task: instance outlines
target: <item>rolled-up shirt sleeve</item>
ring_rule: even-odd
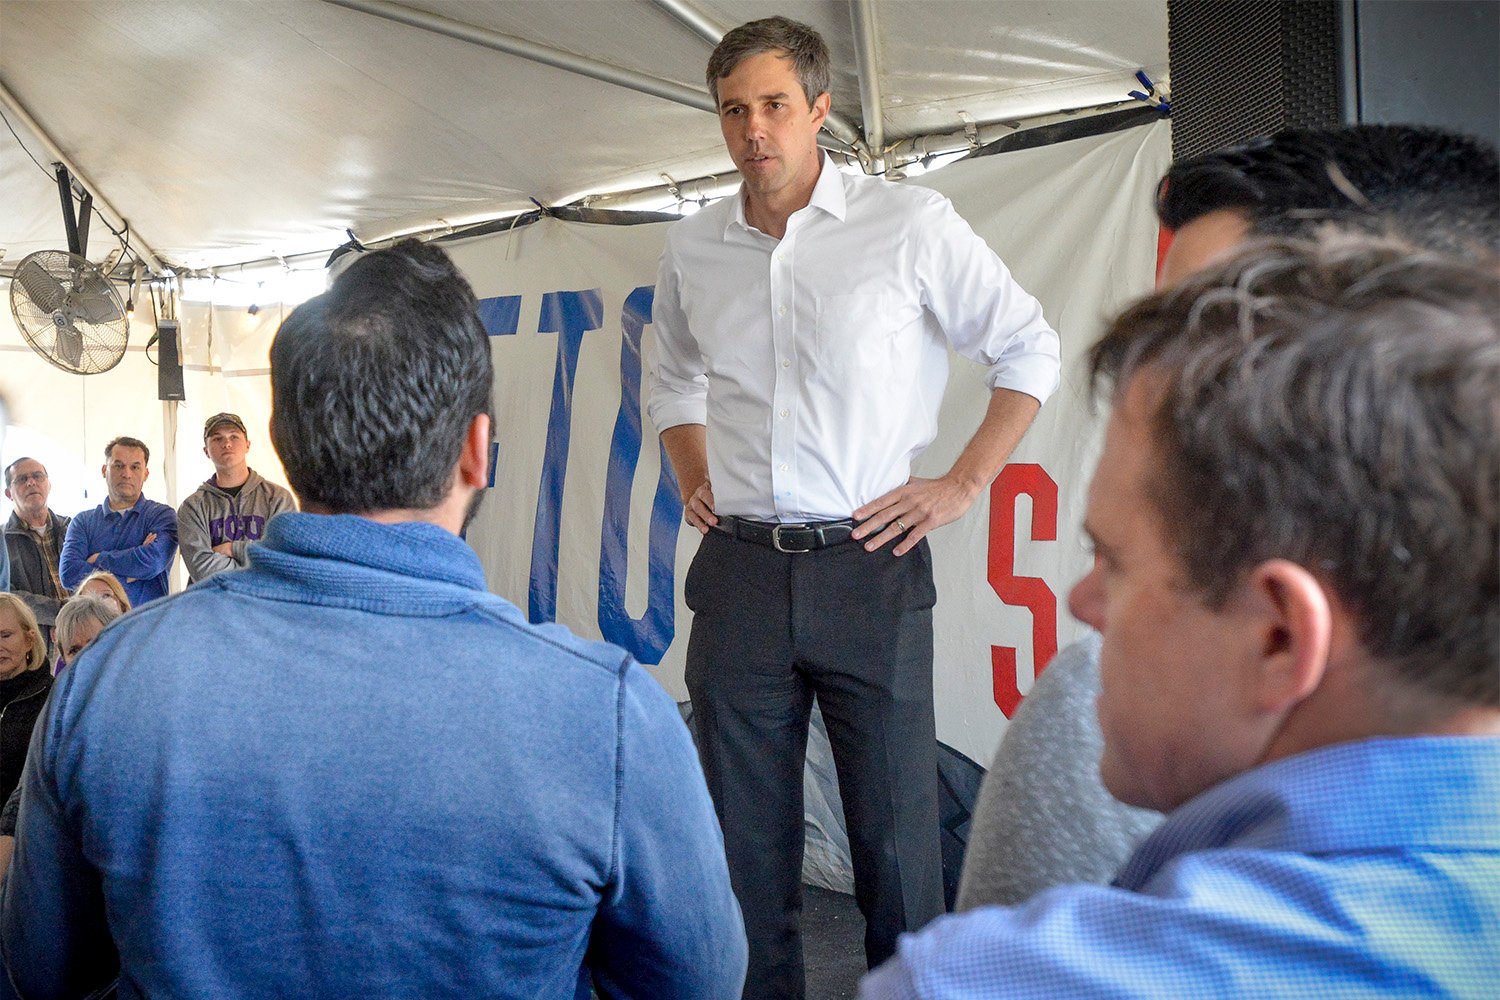
[[[658,432],[683,424],[705,424],[707,417],[707,398],[708,386],[704,361],[689,328],[681,300],[680,274],[670,240],[661,258],[653,302],[654,356],[649,361],[648,413]]]
[[[1004,263],[943,196],[931,191],[932,209],[917,214],[913,239],[916,248],[913,259],[924,305],[937,319],[954,350],[987,368],[986,383],[991,389],[1004,388],[1025,393],[1044,403],[1060,384],[1060,340],[1048,323],[1039,301],[1017,283]]]

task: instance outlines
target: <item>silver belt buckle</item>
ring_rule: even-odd
[[[783,547],[781,540],[781,532],[784,527],[806,530],[807,525],[789,525],[777,524],[772,529],[771,535],[773,548],[779,552],[789,554],[802,553],[812,551],[812,547],[801,549],[791,549]]]

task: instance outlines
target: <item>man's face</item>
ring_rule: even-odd
[[[1085,527],[1095,546],[1095,566],[1069,594],[1070,611],[1102,634],[1098,709],[1105,745],[1100,767],[1105,786],[1115,797],[1128,804],[1166,811],[1253,764],[1261,748],[1237,721],[1245,717],[1248,671],[1256,631],[1243,623],[1241,602],[1234,595],[1221,611],[1210,610],[1186,582],[1186,572],[1168,544],[1163,521],[1146,489],[1163,475],[1147,421],[1154,394],[1139,375],[1127,387],[1111,415],[1102,456],[1090,487]]]
[[[213,464],[217,473],[229,473],[238,471],[245,466],[250,443],[242,431],[233,425],[225,423],[215,428],[205,441],[204,452]]]
[[[88,618],[80,621],[73,629],[62,651],[64,659],[69,663],[73,663],[81,652],[94,641],[103,629],[103,625],[95,619]]]
[[[1190,275],[1227,255],[1249,236],[1249,221],[1244,212],[1236,209],[1217,209],[1198,217],[1180,227],[1175,233],[1164,257],[1158,283],[1159,288],[1171,288]]]
[[[24,520],[35,521],[46,512],[50,489],[50,481],[44,467],[38,461],[27,459],[15,464],[10,484],[5,490],[5,496],[10,499]]]
[[[753,197],[766,197],[814,183],[818,174],[819,160],[816,137],[828,112],[830,96],[821,93],[811,107],[794,70],[792,60],[781,52],[765,52],[744,59],[725,77],[717,82],[720,122],[727,149],[743,177],[747,189]]]
[[[133,505],[140,497],[144,483],[149,475],[144,451],[139,448],[117,445],[112,448],[108,459],[102,471],[112,504],[118,507]]]

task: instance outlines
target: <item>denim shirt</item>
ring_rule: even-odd
[[[218,576],[118,620],[62,675],[30,749],[16,856],[0,904],[0,938],[12,977],[26,997],[78,995],[107,981],[112,936],[120,958],[120,997],[587,997],[590,979],[603,997],[733,997],[741,988],[746,948],[715,819],[691,741],[674,703],[645,671],[617,647],[578,639],[558,625],[530,626],[514,606],[485,592],[482,565],[463,541],[433,525],[290,513],[274,518],[245,570]]]

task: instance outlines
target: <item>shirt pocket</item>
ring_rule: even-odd
[[[895,361],[894,344],[896,334],[901,324],[897,314],[898,297],[890,293],[859,293],[825,296],[818,302],[815,338],[816,347],[815,356],[819,368],[846,371],[890,370]]]

